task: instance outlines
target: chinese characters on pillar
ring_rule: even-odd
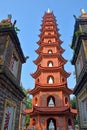
[[[5,111],[4,112],[2,126],[2,130],[14,130],[15,116],[16,109],[16,105],[9,103],[6,102]]]

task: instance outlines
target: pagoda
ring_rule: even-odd
[[[67,79],[70,75],[70,73],[67,73],[64,69],[64,65],[67,61],[62,57],[62,52],[63,54],[64,50],[61,46],[62,42],[59,37],[60,37],[60,33],[59,35],[58,30],[55,16],[54,15],[49,9],[44,15],[42,21],[42,23],[40,31],[41,32],[39,36],[40,38],[40,40],[36,43],[40,46],[39,47],[36,51],[36,52],[38,55],[37,59],[33,61],[36,64],[37,68],[36,72],[35,72],[31,74],[32,76],[35,80],[35,86],[32,90],[28,90],[28,93],[33,95],[32,104],[32,109],[26,109],[25,112],[30,115],[30,124],[29,128],[31,129],[44,130],[74,130],[74,121],[73,121],[75,113],[75,110],[72,109],[70,105],[70,99],[69,95],[72,94],[73,90],[69,89],[67,85]]]

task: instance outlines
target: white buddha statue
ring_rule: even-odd
[[[51,96],[49,102],[48,106],[50,107],[54,107],[54,102]]]
[[[52,120],[50,120],[49,126],[49,130],[54,130],[55,128],[54,124]]]

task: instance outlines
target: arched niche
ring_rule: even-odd
[[[48,40],[48,44],[52,43],[51,42],[51,40]],[[51,34],[50,33],[50,35],[51,35]]]
[[[52,118],[49,118],[47,121],[47,130],[56,130],[56,120]]]
[[[53,84],[54,82],[54,77],[53,76],[49,76],[47,79],[47,83],[49,84]]]
[[[65,97],[64,101],[65,99],[65,106],[69,106],[69,101],[68,97]]]
[[[51,49],[49,51],[48,49],[48,54],[52,54],[53,53]]]
[[[52,61],[48,61],[47,66],[49,67],[53,67],[53,62]]]
[[[70,117],[68,120],[68,130],[73,130],[72,123],[72,121]]]
[[[50,107],[55,107],[55,98],[53,96],[49,96],[47,100],[47,106]]]
[[[38,100],[36,96],[34,100],[35,106],[39,105],[38,104]]]
[[[36,122],[35,118],[33,118],[32,121],[32,126],[35,126]]]

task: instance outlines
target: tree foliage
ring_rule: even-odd
[[[32,99],[31,99],[29,94],[26,94],[26,109],[28,109],[32,108]],[[26,122],[25,120],[26,124],[26,128],[29,124],[30,120],[30,116],[28,115],[26,115]]]
[[[75,96],[70,100],[71,104],[71,105],[73,109],[77,109],[76,97]],[[74,118],[74,124],[77,125],[78,123],[78,119],[77,114]]]
[[[77,108],[76,97],[75,96],[70,100],[72,108],[75,109]]]
[[[26,109],[28,109],[32,108],[32,99],[29,94],[28,94],[26,89],[22,87],[23,89],[24,94],[25,92],[26,98],[25,96],[26,102]],[[27,113],[25,122],[26,128],[29,124],[30,120],[30,117]]]

